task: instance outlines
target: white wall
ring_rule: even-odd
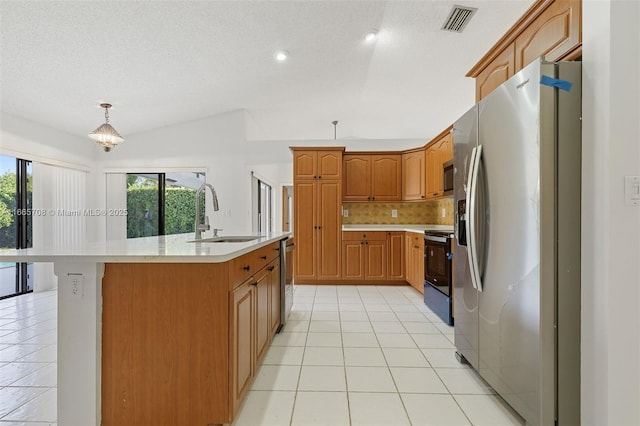
[[[220,212],[213,212],[211,198],[207,199],[207,212],[212,228],[222,228],[227,235],[244,232],[251,230],[250,215],[250,174],[247,170],[247,150],[244,131],[244,111],[236,111],[189,122],[157,129],[147,132],[126,136],[126,142],[112,151],[103,155],[99,162],[102,171],[138,172],[141,168],[147,171],[155,168],[157,172],[173,170],[200,168],[206,172],[206,180],[215,187],[219,200]],[[109,199],[118,198],[118,194],[107,194]],[[127,189],[123,185],[122,192]],[[102,182],[103,189],[106,182]]]
[[[583,0],[583,127],[582,284],[582,423],[589,425],[640,425],[640,207],[626,206],[624,202],[623,179],[625,175],[640,175],[640,38],[636,29],[640,26],[640,2],[633,0]]]
[[[77,202],[87,203],[84,207],[89,207],[97,202],[96,192],[91,184],[75,186],[67,195],[67,185],[61,185],[59,179],[53,179],[51,174],[57,171],[85,176],[91,183],[98,175],[94,170],[93,156],[96,148],[95,143],[24,119],[1,113],[0,138],[0,154],[11,156],[33,161],[33,178],[34,184],[33,209],[61,208],[75,210],[82,207]],[[53,238],[61,232],[67,232],[69,224],[73,224],[75,240],[91,241],[97,238],[99,218],[83,217],[61,217],[48,215],[47,217],[33,217],[34,247],[55,246]],[[54,288],[57,284],[51,264],[38,263],[34,265],[34,291],[40,291]],[[65,199],[72,200],[74,204],[65,205]],[[65,230],[57,229],[64,224]]]

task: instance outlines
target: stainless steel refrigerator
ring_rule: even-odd
[[[581,64],[577,62],[548,63],[538,60],[525,68],[483,99],[454,124],[454,202],[455,218],[454,291],[455,343],[458,359],[466,361],[531,425],[580,425],[580,215],[581,145]]]

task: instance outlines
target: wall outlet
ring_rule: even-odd
[[[441,215],[444,219],[446,216],[446,210],[447,209],[443,208],[441,210]]]
[[[631,206],[640,206],[640,176],[625,176],[625,204]]]
[[[83,274],[68,273],[68,284],[70,285],[72,294],[78,298],[82,298],[84,294],[84,285]]]
[[[349,217],[349,210],[347,209],[343,209],[343,217]]]
[[[393,218],[397,218],[397,209],[392,209],[391,212],[391,217]]]

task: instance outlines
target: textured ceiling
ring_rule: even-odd
[[[111,123],[124,137],[147,130],[235,110],[247,110],[247,137],[251,140],[324,139],[333,138],[332,120],[339,120],[338,138],[429,138],[440,132],[474,103],[474,81],[463,76],[499,38],[531,6],[533,0],[481,1],[144,1],[0,1],[1,39],[0,110],[83,137],[104,120],[99,102],[112,102]],[[454,2],[479,9],[462,34],[440,31],[441,27]],[[272,56],[277,49],[289,50],[290,60],[278,64]],[[362,36],[372,29],[379,29],[379,38],[373,43],[366,43]]]

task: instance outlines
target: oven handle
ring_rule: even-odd
[[[426,241],[432,241],[446,244],[448,239],[447,237],[443,237],[430,235],[424,235],[425,242]]]

